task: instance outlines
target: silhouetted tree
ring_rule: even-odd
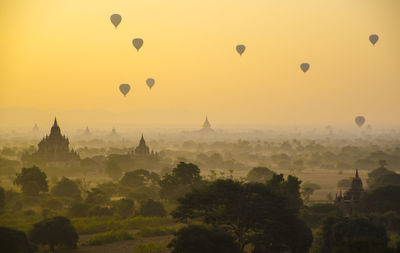
[[[88,203],[84,202],[75,202],[71,204],[71,205],[68,209],[68,216],[71,217],[85,217],[89,216],[89,211],[91,207],[92,206]]]
[[[274,192],[282,196],[286,199],[287,205],[288,208],[296,212],[298,212],[303,205],[303,202],[300,196],[300,189],[301,181],[296,177],[289,174],[285,181],[283,174],[278,174],[280,175],[275,174],[266,184],[269,189]]]
[[[53,188],[52,187],[51,193],[56,196],[63,197],[68,197],[76,199],[80,199],[81,197],[81,193],[79,187],[77,183],[65,177],[63,177],[60,181],[59,180]]]
[[[264,183],[272,178],[272,176],[276,173],[266,167],[256,167],[252,169],[251,169],[247,175],[247,180],[251,182],[255,182]]]
[[[30,168],[23,168],[21,172],[16,174],[16,179],[14,180],[14,184],[22,187],[22,192],[27,195],[37,196],[40,192],[47,192],[48,190],[48,184],[46,179],[47,177],[45,173],[40,170],[37,166],[34,166]]]
[[[76,248],[79,237],[69,219],[61,216],[57,216],[50,218],[46,219],[34,224],[33,229],[29,232],[29,236],[32,242],[43,245],[49,245],[50,251],[54,253],[55,246],[59,245],[63,245],[69,248]]]
[[[12,229],[5,227],[0,227],[0,252],[9,253],[32,253],[36,251],[36,247],[30,243],[29,242],[24,232]]]
[[[289,226],[289,223],[296,219],[296,214],[297,210],[291,207],[284,197],[279,194],[272,191],[266,184],[254,183],[243,183],[230,180],[217,180],[204,187],[195,190],[189,193],[184,197],[178,200],[179,204],[172,214],[175,219],[182,222],[191,219],[199,219],[206,223],[221,227],[232,234],[239,245],[242,251],[247,244],[255,241],[255,235],[261,235],[273,234],[274,236],[265,236],[264,239],[269,239],[266,244],[280,245],[284,240],[288,244],[290,239],[276,228]],[[280,182],[278,187],[282,186]]]
[[[167,213],[162,203],[157,201],[151,200],[153,199],[148,199],[147,201],[143,201],[141,202],[140,213],[142,216],[149,217],[162,217],[166,216]]]
[[[195,186],[201,184],[200,170],[195,164],[189,163],[180,162],[177,167],[173,169],[172,173],[167,173],[159,183],[161,187],[160,194],[161,198],[168,199],[173,201],[187,193]]]
[[[388,241],[388,237],[384,226],[366,218],[358,217],[352,217],[348,218],[340,217],[330,217],[325,220],[322,230],[323,230],[323,235],[321,248],[323,253],[338,252],[349,252],[347,251],[338,251],[342,248],[347,248],[351,245],[359,244],[360,240],[366,241],[371,240],[375,246],[379,244],[385,247]],[[371,252],[369,251],[358,251],[361,252]]]
[[[169,243],[168,248],[172,248],[172,253],[206,253],[241,253],[239,246],[231,235],[223,230],[215,227],[210,228],[205,226],[197,225],[188,225],[190,226],[184,227],[177,232],[175,238]]]
[[[364,212],[373,213],[384,213],[390,211],[394,211],[400,213],[400,203],[399,199],[400,193],[400,186],[389,185],[389,186],[380,187],[375,189],[371,191],[367,191],[361,199],[361,208]]]
[[[381,167],[374,170],[368,174],[367,182],[369,187],[369,188],[373,189],[376,188],[391,185],[400,185],[400,175],[393,171],[389,170],[384,167]]]
[[[141,169],[137,169],[139,170],[129,171],[131,172],[126,172],[120,182],[121,185],[131,187],[140,187],[145,186],[151,183],[152,184],[157,184],[159,180],[159,176],[156,173]]]

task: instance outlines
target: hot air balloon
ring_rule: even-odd
[[[118,14],[115,14],[111,15],[110,19],[112,23],[115,27],[116,29],[117,27],[120,23],[122,19],[122,17]]]
[[[355,123],[360,127],[362,127],[365,122],[365,117],[361,116],[357,116],[355,119]]]
[[[138,52],[139,50],[142,46],[143,44],[143,40],[140,38],[134,38],[132,42],[134,46],[137,50]]]
[[[369,39],[373,46],[374,45],[375,45],[379,39],[379,36],[375,34],[371,34],[369,37]]]
[[[301,70],[305,73],[307,72],[310,67],[311,66],[307,63],[302,63],[300,66]]]
[[[245,46],[246,45],[240,44],[236,46],[236,51],[240,54],[238,55],[242,55],[246,48]]]
[[[119,88],[121,93],[125,96],[126,96],[128,92],[129,92],[131,88],[129,84],[120,84]]]
[[[155,80],[152,78],[148,78],[146,81],[147,86],[151,89],[154,84],[155,84]]]

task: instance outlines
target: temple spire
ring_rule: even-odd
[[[57,127],[58,126],[57,121],[55,116],[53,127]]]
[[[357,170],[356,168],[356,173],[355,177],[358,178],[359,178],[358,168]]]

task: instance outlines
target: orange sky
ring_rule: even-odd
[[[365,115],[369,123],[376,125],[400,125],[400,0],[337,0],[333,1],[313,0],[229,0],[204,0],[200,1],[174,0],[111,1],[91,0],[2,0],[0,6],[0,127],[14,124],[31,126],[35,120],[32,115],[42,115],[41,120],[50,124],[55,114],[76,125],[101,124],[108,120],[101,115],[103,111],[116,115],[111,120],[133,125],[140,121],[150,124],[200,124],[207,113],[214,125],[329,124],[353,124],[353,118],[359,114]],[[125,99],[117,89],[120,83],[130,83],[133,88]],[[108,17],[114,13],[122,14],[122,22],[116,30]],[[137,53],[131,42],[136,37],[144,38],[144,45]],[[379,34],[380,39],[374,48],[368,41],[368,36],[373,33]],[[151,92],[145,84],[147,77],[153,77],[157,82]],[[248,47],[241,57],[234,50],[240,42]],[[305,75],[298,66],[303,62],[310,62],[311,68]],[[27,115],[26,109],[43,112]],[[26,108],[20,113],[15,114],[15,107]],[[88,117],[93,109],[98,112]]]

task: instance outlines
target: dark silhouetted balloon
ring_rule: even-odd
[[[110,19],[112,23],[115,27],[116,29],[117,27],[120,23],[122,19],[122,17],[118,14],[115,14],[111,15]]]
[[[120,84],[119,88],[121,92],[124,96],[126,96],[128,92],[129,92],[131,88],[129,84]]]
[[[143,44],[143,40],[140,38],[134,38],[132,42],[134,46],[137,50],[138,52],[139,50],[142,46]]]
[[[373,46],[374,45],[375,45],[379,39],[379,36],[375,34],[373,34],[369,36],[369,39]]]
[[[155,83],[155,80],[152,78],[148,78],[146,81],[147,86],[151,89]]]
[[[357,116],[355,119],[355,123],[360,127],[362,127],[365,122],[365,117],[361,116]]]
[[[310,67],[311,66],[307,63],[302,63],[300,66],[301,70],[305,73],[307,72]]]
[[[242,55],[246,48],[245,45],[240,44],[236,46],[236,51],[241,55]]]

